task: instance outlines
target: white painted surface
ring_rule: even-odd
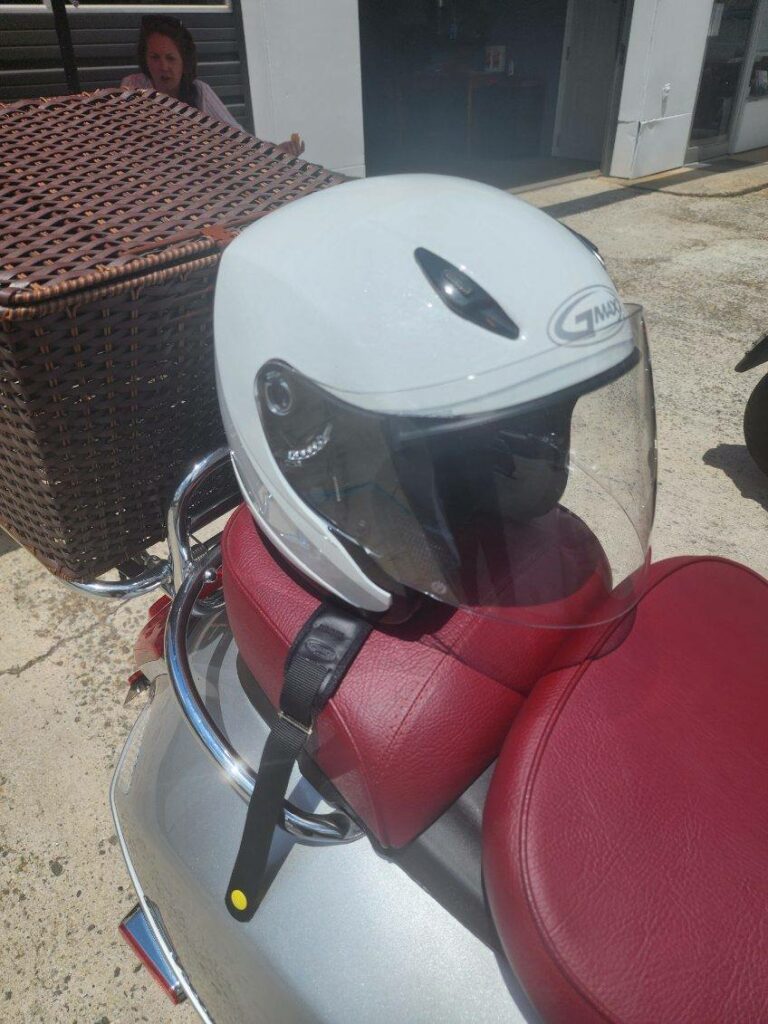
[[[768,145],[768,96],[758,99],[745,102],[740,124],[737,126],[732,152],[740,152],[750,150]]]
[[[614,150],[614,167],[621,160],[625,160],[631,167],[631,174],[617,176],[637,178],[682,165],[685,161],[685,151],[691,128],[692,113],[648,121],[619,123]]]
[[[613,176],[632,178],[683,165],[685,159],[712,10],[710,0],[635,0],[619,112],[619,121],[611,168]]]
[[[284,141],[297,131],[306,141],[305,159],[351,175],[362,176],[365,172],[358,10],[355,0],[242,0],[242,12],[256,136],[274,141]]]

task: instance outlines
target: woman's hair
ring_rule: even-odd
[[[194,83],[197,73],[197,56],[196,45],[190,32],[179,19],[168,15],[154,14],[142,16],[138,45],[138,63],[141,70],[147,77],[151,78],[147,62],[147,51],[148,41],[151,35],[158,34],[165,36],[175,44],[181,56],[183,69],[179,90],[179,99],[194,107],[198,107],[198,92]]]

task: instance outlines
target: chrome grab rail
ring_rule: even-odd
[[[190,726],[209,754],[224,771],[229,782],[249,801],[258,775],[236,752],[210,716],[195,686],[187,653],[187,629],[202,587],[216,577],[215,569],[220,565],[220,541],[192,549],[189,534],[189,510],[192,493],[212,474],[230,459],[229,449],[222,447],[196,462],[176,489],[167,514],[168,560],[157,560],[146,554],[147,568],[136,577],[126,580],[67,584],[78,592],[97,597],[137,597],[161,586],[173,597],[165,633],[165,656],[169,677],[180,707]],[[334,845],[357,840],[363,833],[345,812],[336,811],[321,815],[303,811],[286,801],[279,824],[287,832],[298,839],[315,845]]]
[[[220,545],[208,551],[207,556],[189,571],[176,592],[170,611],[165,634],[165,657],[170,680],[180,706],[190,726],[209,754],[224,771],[229,781],[246,800],[250,800],[258,774],[240,757],[219,729],[207,710],[193,681],[186,645],[187,629],[199,592],[220,560]],[[286,800],[279,825],[290,835],[316,845],[333,845],[355,841],[363,833],[347,814],[337,811],[322,815],[301,811]]]
[[[168,586],[171,582],[173,574],[170,561],[160,560],[158,564],[148,566],[137,576],[129,579],[112,581],[98,580],[84,582],[62,581],[69,588],[87,596],[101,598],[134,598],[148,594],[160,587]]]
[[[172,571],[173,593],[178,592],[185,578],[195,565],[188,534],[188,510],[192,495],[199,485],[230,460],[230,452],[228,448],[222,447],[195,463],[176,489],[167,513],[167,539],[169,550],[169,560]]]
[[[230,459],[229,448],[221,447],[194,464],[175,491],[166,518],[169,559],[161,560],[145,554],[146,567],[138,576],[114,581],[98,580],[81,582],[63,581],[69,588],[87,596],[102,598],[133,598],[145,595],[161,587],[171,596],[178,590],[185,576],[191,569],[194,563],[194,557],[189,538],[188,515],[191,496],[200,484]]]

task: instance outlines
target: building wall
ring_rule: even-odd
[[[710,0],[635,0],[630,31],[614,149],[610,169],[612,176],[633,178],[680,166],[684,163],[698,89],[712,7]]]
[[[260,138],[281,142],[297,131],[306,141],[305,159],[354,176],[365,174],[359,34],[357,0],[246,0],[241,4],[250,81],[255,133]]]

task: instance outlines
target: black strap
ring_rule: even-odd
[[[349,612],[328,603],[320,606],[299,633],[287,656],[277,721],[266,742],[258,770],[258,775],[248,808],[241,842],[227,891],[226,904],[231,915],[242,922],[250,921],[266,892],[266,870],[273,833],[281,818],[284,800],[293,767],[312,730],[314,715],[331,697],[371,630],[371,624]]]

